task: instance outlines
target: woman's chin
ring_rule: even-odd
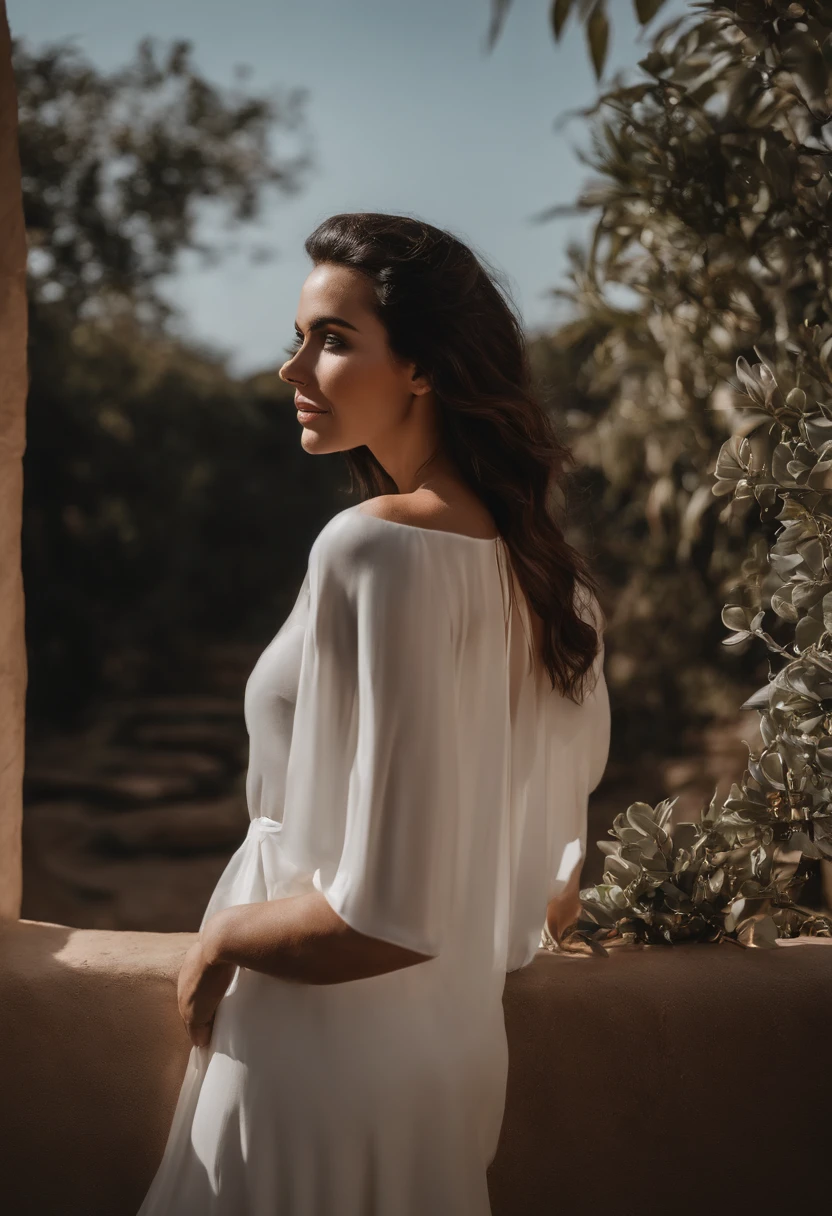
[[[333,443],[331,438],[324,435],[317,431],[314,426],[302,425],[300,440],[302,448],[308,452],[316,454],[323,454],[340,450],[337,443]]]

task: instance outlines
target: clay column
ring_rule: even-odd
[[[11,47],[5,0],[0,0],[0,917],[17,918],[20,913],[22,885],[21,839],[25,696],[27,680],[21,554],[22,497],[27,363],[26,245],[17,136],[17,101],[11,61]]]

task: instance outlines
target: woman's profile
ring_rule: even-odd
[[[508,1060],[502,1001],[506,973],[533,960],[545,919],[556,930],[573,918],[589,794],[603,776],[611,723],[603,666],[603,618],[586,560],[567,542],[551,506],[569,455],[533,393],[522,328],[492,272],[454,235],[411,217],[352,212],[325,219],[304,243],[313,265],[300,294],[294,345],[279,374],[294,387],[301,445],[309,455],[344,452],[361,499],[334,516],[316,537],[296,604],[253,668],[246,686],[248,834],[220,878],[179,976],[178,1004],[193,1044],[165,1152],[138,1216],[489,1216],[487,1176],[503,1120]]]

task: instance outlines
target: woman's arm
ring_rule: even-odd
[[[228,908],[212,916],[203,929],[202,937],[208,963],[241,966],[272,976],[309,984],[331,984],[374,976],[426,961],[431,957],[360,933],[347,924],[333,909],[319,891],[306,894]]]
[[[357,932],[338,915],[320,892],[227,908],[213,915],[205,924],[199,938],[185,955],[178,981],[178,1007],[193,1045],[208,1046],[217,1008],[238,966],[279,978],[310,984],[338,983],[387,973],[427,960],[431,957]]]

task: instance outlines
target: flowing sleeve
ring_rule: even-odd
[[[434,957],[441,951],[451,908],[456,832],[455,670],[450,612],[443,578],[416,529],[367,527],[354,515],[337,528],[325,529],[310,553],[310,601],[287,774],[283,828],[284,844],[298,864],[314,869],[313,883],[343,920],[361,933]]]

